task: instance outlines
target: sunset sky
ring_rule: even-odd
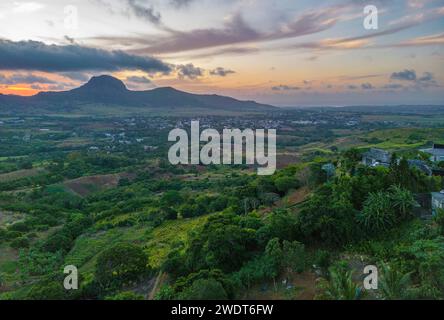
[[[168,86],[195,93],[215,93],[282,106],[317,105],[422,104],[444,104],[444,0],[224,0],[62,0],[16,1],[0,0],[0,93],[7,94],[29,95],[44,91],[68,90],[83,84],[93,75],[110,74],[124,81],[131,90],[142,90]],[[379,17],[378,30],[366,30],[363,25],[365,5],[377,6]]]

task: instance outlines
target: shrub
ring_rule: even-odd
[[[0,228],[0,241],[6,239],[7,235],[7,231],[3,228]]]
[[[17,249],[24,248],[28,248],[30,244],[29,239],[26,237],[20,237],[15,239],[10,243],[11,248]]]
[[[215,280],[210,278],[211,279],[199,279],[194,281],[192,285],[184,290],[180,295],[180,299],[187,300],[227,300],[227,294],[221,283]]]
[[[95,271],[95,278],[103,289],[116,289],[124,285],[129,284],[138,280],[142,277],[147,274],[148,270],[147,265],[147,257],[142,248],[132,244],[121,243],[102,252],[98,258]]]
[[[315,265],[321,268],[322,271],[325,272],[327,271],[331,264],[331,255],[329,251],[323,250],[318,250],[315,255],[314,262]]]
[[[106,297],[105,300],[144,300],[144,296],[133,292],[131,291],[125,291],[127,292],[122,292],[115,295],[109,296]]]
[[[8,227],[8,230],[12,231],[23,232],[27,232],[31,229],[30,228],[25,222],[16,222]]]
[[[305,255],[305,245],[297,241],[290,242],[285,240],[283,243],[283,250],[284,254],[283,261],[285,266],[288,270],[293,271],[300,273],[304,271],[306,262]]]
[[[299,182],[297,181],[295,177],[283,176],[285,177],[280,177],[275,180],[275,184],[276,188],[279,192],[283,194],[287,193],[290,189],[296,188],[299,186]]]

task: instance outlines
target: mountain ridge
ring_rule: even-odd
[[[179,90],[172,87],[162,87],[149,90],[139,91],[135,91],[129,90],[121,80],[107,75],[93,76],[88,82],[76,88],[66,91],[52,91],[40,92],[35,95],[27,97],[12,95],[0,95],[0,111],[6,107],[35,108],[56,110],[57,107],[65,109],[74,109],[79,106],[87,104],[96,104],[126,107],[144,107],[157,109],[168,108],[196,108],[214,110],[243,111],[259,111],[274,110],[276,107],[251,101],[238,100],[231,97],[212,94],[194,94]]]

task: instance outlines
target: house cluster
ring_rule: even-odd
[[[150,118],[130,118],[120,119],[117,121],[113,121],[113,125],[121,128],[121,130],[138,128],[138,129],[157,130],[162,130],[172,128],[173,124],[172,120],[164,117],[154,117]]]
[[[392,156],[391,153],[384,150],[375,148],[371,148],[370,150],[364,153],[362,159],[362,163],[367,166],[374,167],[382,166],[385,167],[389,167]],[[409,159],[408,162],[410,168],[415,168],[420,171],[429,176],[433,175],[433,170],[425,161],[416,159]]]
[[[210,129],[229,129],[238,128],[242,130],[248,128],[253,129],[277,129],[282,128],[287,121],[282,119],[261,119],[253,118],[231,117],[222,118],[214,116],[204,116],[206,117],[186,118],[177,121],[174,127],[182,129],[189,129],[191,121],[198,121],[201,130]]]
[[[126,138],[126,133],[124,132],[116,134],[110,133],[105,133],[105,137],[109,139],[111,143],[115,143],[129,145],[133,144],[133,141],[132,143],[131,138]],[[133,139],[136,143],[142,143],[144,140],[144,138],[138,137],[137,137]]]
[[[432,148],[419,150],[430,155],[430,161],[435,162],[439,162],[444,161],[444,144],[434,144]]]
[[[375,167],[379,166],[388,167],[390,164],[392,154],[384,150],[375,148],[372,148],[364,153],[362,159],[363,164],[368,166]],[[441,170],[431,168],[425,161],[414,159],[412,160],[408,160],[408,163],[411,168],[415,168],[429,176],[436,175],[441,175]],[[444,161],[444,145],[440,144],[434,144],[432,148],[426,149],[422,149],[419,151],[429,154],[431,162],[436,163]],[[437,208],[444,209],[444,189],[443,191],[431,193],[431,209],[433,214],[436,214]],[[430,194],[429,196],[429,202],[430,200]]]
[[[388,152],[384,150],[375,148],[371,148],[370,150],[364,153],[362,159],[362,163],[367,166],[374,167],[381,166],[388,167],[390,163],[391,158],[391,154]]]
[[[284,113],[277,115],[282,119],[286,120],[286,124],[289,125],[303,126],[308,125],[337,125],[351,127],[359,125],[361,121],[359,116],[352,116],[344,114],[332,114],[328,112],[321,111],[312,111],[304,110],[307,111],[298,115],[297,119],[291,118],[293,119],[288,118],[288,115]]]

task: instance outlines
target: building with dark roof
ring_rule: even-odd
[[[442,144],[434,144],[432,148],[419,150],[421,151],[430,154],[430,160],[433,162],[437,162],[444,161],[444,145]]]
[[[362,163],[365,165],[374,167],[379,166],[383,166],[388,167],[391,159],[391,154],[388,152],[384,150],[375,148],[371,148],[371,149],[363,154]]]
[[[420,160],[408,160],[409,167],[411,168],[415,168],[420,171],[429,176],[433,175],[432,174],[432,170],[424,161]]]

